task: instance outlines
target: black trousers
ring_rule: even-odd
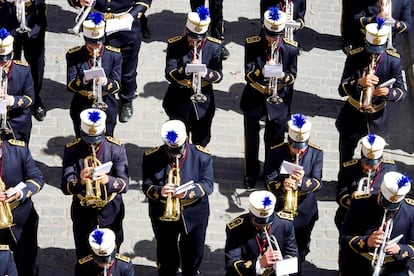
[[[211,36],[220,40],[224,40],[224,31],[223,10],[223,0],[208,0],[209,2],[209,7],[211,22],[210,26],[210,30]],[[205,0],[190,0],[191,9],[192,11],[196,11],[196,9],[202,5],[204,6]]]
[[[34,87],[35,95],[34,104],[41,104],[40,93],[42,86],[44,74],[45,60],[45,30],[39,32],[35,38],[31,38],[26,35],[28,34],[20,34],[15,38],[14,47],[14,60],[21,60],[21,53],[23,49],[25,59],[29,64],[31,70],[31,74],[34,82]]]
[[[157,244],[156,254],[157,252],[158,274],[160,276],[176,276],[181,262],[182,276],[196,276],[203,257],[204,251],[205,237],[208,219],[203,223],[194,228],[192,231],[186,234],[181,220],[177,222],[161,222],[156,218],[151,221]]]

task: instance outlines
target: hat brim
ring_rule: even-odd
[[[9,53],[5,55],[0,55],[0,62],[5,62],[11,60],[12,54],[12,52]]]
[[[165,149],[167,153],[174,155],[182,154],[185,148],[186,143],[183,144],[183,145],[175,147],[171,147],[166,144],[165,145]]]
[[[250,213],[253,223],[259,226],[265,226],[272,223],[274,219],[274,213],[273,213],[268,217],[264,218],[260,218],[251,213]]]
[[[365,42],[365,47],[367,52],[375,54],[381,54],[386,48],[386,43],[382,45],[375,45],[368,43],[370,42]]]
[[[381,206],[389,211],[394,211],[399,209],[402,201],[395,203],[389,201],[381,194],[380,198]]]
[[[81,131],[81,139],[87,143],[90,144],[95,144],[100,142],[104,139],[105,135],[105,133],[103,133],[99,135],[94,136],[86,134],[85,132]]]
[[[289,145],[293,148],[300,150],[305,148],[308,147],[308,141],[298,142],[295,141],[289,137],[288,140]]]
[[[364,157],[361,157],[361,162],[366,165],[371,167],[375,166],[381,162],[381,158],[375,159],[370,159],[366,157],[362,156]]]
[[[94,39],[84,36],[84,39],[86,43],[95,44],[103,44],[105,40],[105,37],[104,36],[100,38]]]
[[[116,253],[114,249],[113,252],[109,255],[105,256],[101,256],[94,253],[93,256],[93,260],[94,258],[95,263],[102,264],[107,264],[112,261],[115,257],[115,255]]]
[[[263,27],[263,31],[266,36],[273,37],[279,37],[283,35],[284,33],[284,28],[282,31],[278,32],[274,32],[269,30],[264,26]]]
[[[204,39],[206,37],[207,33],[207,32],[199,34],[200,33],[196,33],[191,31],[187,28],[186,27],[187,35],[190,37],[194,39]]]

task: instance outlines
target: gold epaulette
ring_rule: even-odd
[[[8,142],[13,145],[18,146],[25,146],[25,142],[20,140],[13,139],[9,139]]]
[[[17,60],[13,60],[13,61],[15,64],[27,67],[28,65],[29,64],[25,61]]]
[[[388,49],[386,50],[387,54],[388,54],[399,59],[400,59],[401,56],[400,55],[397,51],[390,49]]]
[[[210,155],[211,153],[211,151],[204,147],[200,145],[196,145],[196,149],[198,149],[200,151]]]
[[[154,153],[160,149],[160,147],[158,146],[156,147],[154,147],[145,151],[145,155],[147,156],[153,153]]]
[[[207,40],[211,41],[218,44],[221,44],[221,40],[218,39],[213,37],[207,36]]]
[[[0,250],[9,250],[10,249],[9,245],[5,244],[0,244]]]
[[[80,264],[83,264],[88,262],[92,260],[93,260],[93,255],[91,254],[78,260],[79,265]]]
[[[354,165],[358,163],[358,160],[356,159],[352,159],[354,160],[347,161],[343,163],[343,167],[348,167]]]
[[[294,40],[286,39],[288,38],[283,38],[284,42],[295,47],[298,47],[298,42]]]
[[[70,49],[66,52],[70,53],[68,54],[73,53],[80,50],[81,48],[81,46],[78,46],[74,47]]]
[[[288,220],[293,221],[294,218],[292,214],[287,212],[281,211],[277,212],[276,214],[279,218]]]
[[[81,138],[76,138],[76,139],[71,142],[70,142],[66,144],[66,148],[69,148],[73,146],[74,145],[75,145],[81,141]]]
[[[284,142],[281,143],[270,147],[271,150],[275,149],[285,144]]]
[[[120,52],[120,48],[115,47],[108,45],[104,47],[106,48],[106,49],[114,52],[118,52],[119,53]]]
[[[173,43],[178,41],[182,39],[182,36],[176,36],[168,39],[168,43]]]
[[[127,263],[130,262],[130,258],[124,255],[122,255],[118,253],[115,255],[116,259],[118,259],[122,261],[127,262]]]
[[[349,55],[353,55],[361,52],[364,50],[364,47],[359,47],[355,49],[349,51]]]
[[[391,159],[381,159],[381,162],[389,164],[395,164],[395,161]]]
[[[308,143],[309,146],[316,149],[321,150],[322,150],[320,146],[310,143]]]
[[[246,43],[249,44],[258,42],[262,39],[261,38],[260,36],[250,36],[252,37],[247,37],[246,39]]]
[[[122,143],[120,140],[115,138],[111,136],[106,136],[107,141],[111,142],[112,143],[117,145],[121,145]]]
[[[227,226],[230,230],[236,227],[237,227],[243,223],[244,219],[240,217],[236,217],[238,218],[233,219],[231,222],[227,223]]]
[[[404,199],[406,203],[412,206],[414,206],[414,199],[410,198],[406,198]]]

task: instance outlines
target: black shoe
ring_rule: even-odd
[[[128,102],[123,104],[122,103],[121,110],[119,118],[120,122],[128,122],[131,117],[132,117],[133,113],[133,107],[132,102]]]
[[[151,35],[149,29],[147,28],[144,29],[143,27],[141,30],[142,38],[147,39],[151,38]]]
[[[343,51],[345,55],[348,55],[351,50],[353,49],[353,45],[349,43],[344,43],[342,48],[342,52]]]
[[[247,189],[251,189],[255,187],[256,183],[255,179],[251,177],[247,176],[244,179],[244,187]]]
[[[44,104],[38,104],[40,105],[35,105],[33,108],[33,116],[39,121],[43,121],[46,116],[46,108],[42,105]]]
[[[222,46],[221,59],[223,60],[227,60],[229,58],[230,54],[230,53],[226,47],[224,46]]]

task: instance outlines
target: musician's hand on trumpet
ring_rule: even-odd
[[[261,256],[259,261],[261,269],[262,268],[273,267],[273,266],[280,257],[279,255],[280,255],[278,251],[274,250],[272,250],[269,246],[267,249],[262,256]]]
[[[86,181],[89,179],[92,179],[93,168],[91,167],[87,167],[83,168],[80,172],[80,176],[81,182],[82,185],[86,185]]]
[[[80,0],[80,5],[83,6],[89,7],[93,5],[95,2],[95,0]]]
[[[358,85],[362,86],[363,87],[369,87],[377,85],[379,82],[379,78],[373,73],[367,73],[367,74],[361,77],[358,81]]]
[[[21,190],[15,190],[17,191],[10,196],[7,195],[13,191],[13,187],[9,187],[5,192],[1,193],[0,194],[0,202],[3,202],[8,203],[12,202],[16,200],[19,200],[22,195],[22,194]]]
[[[368,238],[367,243],[368,247],[375,248],[379,248],[382,244],[384,241],[384,232],[382,229],[378,229],[372,233]]]
[[[167,183],[162,187],[161,192],[161,196],[165,197],[165,198],[170,194],[172,194],[173,197],[181,199],[185,197],[186,193],[187,192],[183,192],[179,194],[174,194],[175,192],[176,186],[174,184],[170,183]]]

